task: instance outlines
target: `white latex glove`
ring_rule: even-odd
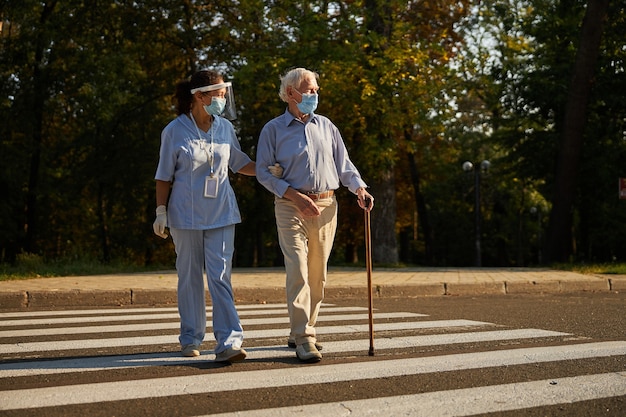
[[[155,234],[160,237],[165,238],[169,237],[165,230],[167,223],[167,211],[165,205],[161,205],[156,208],[156,219],[153,225],[153,229]]]
[[[283,169],[280,165],[279,163],[276,163],[272,166],[268,166],[268,169],[272,175],[278,178],[281,178],[283,173]]]

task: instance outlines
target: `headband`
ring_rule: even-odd
[[[190,91],[192,95],[199,91],[202,92],[212,91],[228,87],[229,87],[233,84],[231,82],[227,82],[225,83],[216,84],[195,88],[190,90]]]

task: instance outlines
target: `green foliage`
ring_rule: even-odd
[[[473,263],[474,183],[461,168],[463,161],[491,160],[493,169],[481,180],[484,265],[526,265],[540,262],[552,194],[565,101],[585,8],[585,1],[387,1],[352,0],[343,2],[271,0],[218,0],[210,3],[192,0],[94,1],[86,8],[83,1],[45,2],[11,1],[0,12],[0,193],[0,262],[42,270],[59,259],[84,259],[134,265],[174,264],[172,242],[153,237],[154,183],[161,129],[174,117],[170,99],[176,83],[200,68],[217,68],[233,81],[239,115],[235,125],[244,151],[254,158],[258,134],[265,123],[286,109],[278,97],[279,77],[290,67],[304,66],[320,73],[320,113],[329,116],[342,132],[352,158],[367,182],[377,186],[380,194],[391,190],[393,198],[377,200],[374,218],[390,207],[397,207],[388,219],[377,218],[380,232],[399,240],[400,262],[440,265],[467,265]],[[591,101],[582,161],[574,207],[577,260],[597,262],[623,258],[626,252],[624,203],[616,199],[615,180],[626,175],[622,168],[626,156],[624,92],[626,19],[623,5],[614,3],[608,17]],[[244,221],[236,233],[236,265],[281,265],[276,236],[272,196],[251,177],[231,176]],[[362,263],[363,219],[352,194],[339,190],[340,220],[333,263]]]
[[[153,264],[148,267],[134,264],[122,261],[116,261],[105,264],[97,259],[82,258],[62,259],[47,261],[40,255],[22,253],[17,256],[16,263],[11,265],[5,263],[0,265],[0,281],[39,278],[95,275],[125,273],[134,273],[161,270],[174,270],[174,263],[169,263]]]
[[[585,274],[605,274],[614,275],[612,274],[622,275],[626,275],[626,264],[622,263],[611,263],[589,264],[580,263],[572,264],[567,264],[557,263],[550,266],[555,269],[562,270],[573,271]]]

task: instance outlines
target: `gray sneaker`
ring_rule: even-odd
[[[191,344],[190,345],[186,345],[182,347],[182,355],[186,357],[196,357],[200,355],[199,349],[199,345]]]
[[[315,346],[315,343],[306,343],[297,346],[296,350],[296,354],[299,360],[303,362],[309,363],[313,363],[318,362],[322,359],[322,355]]]
[[[247,352],[241,348],[237,348],[229,347],[223,351],[216,354],[215,362],[227,362],[231,363],[243,361],[247,357]]]

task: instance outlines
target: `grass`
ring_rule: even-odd
[[[559,270],[565,270],[577,272],[585,274],[626,274],[626,263],[602,263],[598,264],[559,264],[551,265],[551,268]]]
[[[45,262],[41,256],[30,254],[23,254],[18,256],[16,263],[12,265],[6,264],[0,264],[0,281],[69,276],[94,275],[143,272],[170,269],[174,269],[173,265],[166,266],[160,265],[153,265],[149,267],[137,265],[129,263],[119,262],[104,263],[97,260],[87,259],[79,259]]]
[[[146,272],[160,270],[169,270],[174,269],[174,265],[163,265],[141,266],[133,264],[120,262],[104,263],[96,260],[86,259],[78,259],[47,262],[40,256],[29,254],[21,254],[14,265],[0,264],[0,281],[36,278],[71,276]],[[586,264],[567,263],[550,265],[551,269],[572,271],[587,274],[626,274],[626,263],[610,263]]]

